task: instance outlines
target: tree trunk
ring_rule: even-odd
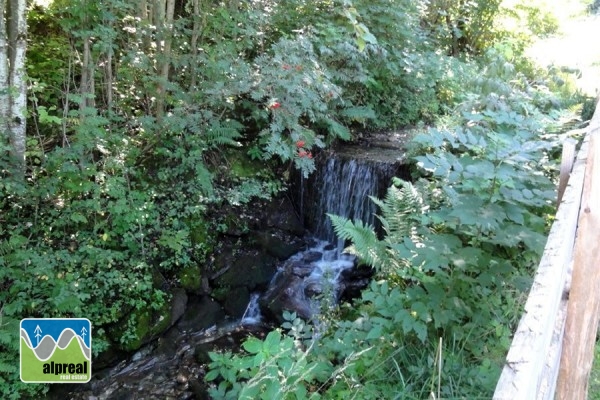
[[[154,21],[157,31],[156,37],[157,61],[157,67],[158,79],[156,101],[156,117],[158,124],[162,123],[165,109],[166,87],[168,82],[169,76],[173,24],[175,0],[155,0],[154,9]]]
[[[26,135],[26,81],[25,60],[27,27],[25,15],[26,11],[26,0],[8,0],[0,0],[0,83],[3,89],[0,93],[0,123],[3,135],[8,136],[11,147],[11,153],[20,171],[24,173],[25,163]]]
[[[89,107],[95,107],[95,93],[94,70],[94,66],[91,53],[91,39],[89,35],[86,35],[83,39],[83,53],[82,68],[80,88],[80,93],[81,97],[80,104],[80,118],[84,118],[87,112],[86,109]]]
[[[198,42],[200,31],[200,11],[199,0],[193,0],[193,28],[191,40],[191,51],[190,74],[190,85],[193,90],[196,86],[197,81],[198,55]]]

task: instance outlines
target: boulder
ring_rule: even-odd
[[[297,253],[304,248],[304,242],[298,239],[271,232],[260,232],[256,234],[255,239],[258,245],[270,255],[280,260],[284,260]]]
[[[340,275],[340,295],[343,300],[349,300],[360,297],[362,290],[368,286],[375,272],[373,268],[365,265],[359,265],[352,268],[343,270]]]
[[[230,289],[245,287],[250,292],[258,290],[265,289],[268,285],[276,271],[276,260],[268,255],[255,250],[243,251],[233,257],[228,266],[226,266],[226,271],[219,276],[214,278],[212,287]]]
[[[299,317],[307,320],[311,318],[314,314],[310,300],[305,294],[304,279],[292,274],[290,270],[286,269],[279,272],[269,290],[260,298],[259,302],[262,311],[276,321],[283,322],[283,311],[295,312]]]
[[[184,313],[187,303],[187,296],[184,290],[180,289],[176,289],[171,292],[170,300],[164,303],[162,307],[155,311],[149,304],[139,310],[135,310],[121,319],[106,330],[108,336],[113,342],[117,344],[117,348],[124,351],[134,351],[163,333],[172,326]],[[121,343],[121,338],[128,329],[133,334],[127,342]]]
[[[213,326],[225,318],[225,314],[220,304],[218,303],[208,296],[203,296],[198,298],[192,298],[188,303],[187,309],[176,326],[181,331],[198,331]]]
[[[296,236],[303,236],[305,232],[304,227],[292,204],[287,197],[281,197],[271,202],[267,205],[267,209],[265,213],[267,215],[266,222],[266,227],[274,229],[284,231]]]

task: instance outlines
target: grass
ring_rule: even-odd
[[[588,392],[588,400],[600,400],[600,341],[597,341],[595,347],[595,352],[594,359],[591,372],[590,374]]]

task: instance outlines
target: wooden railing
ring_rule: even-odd
[[[565,176],[565,165],[572,164],[568,184],[564,180],[559,187],[559,207],[521,319],[518,326],[494,395],[496,400],[536,399],[585,400],[600,312],[600,104],[599,102],[574,164],[565,161],[561,173]],[[574,152],[573,143],[566,143],[563,158]]]

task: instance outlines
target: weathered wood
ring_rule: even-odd
[[[588,146],[587,137],[579,152],[554,222],[527,301],[510,349],[508,353],[506,363],[496,388],[494,399],[501,400],[530,399],[553,399],[560,359],[562,338],[564,330],[565,301],[563,295],[567,289],[567,282],[570,275],[569,268],[571,264],[581,198]]]
[[[567,138],[563,143],[563,147],[562,151],[561,160],[559,180],[558,194],[557,203],[557,207],[559,207],[571,173],[575,158],[576,148],[577,141],[572,138]]]
[[[600,314],[600,160],[600,129],[596,125],[590,135],[590,147],[584,183],[577,235],[574,252],[574,267],[567,311],[567,317],[556,399],[563,400],[583,400],[587,399],[588,382],[594,354],[594,347]],[[596,122],[600,121],[595,117]]]

